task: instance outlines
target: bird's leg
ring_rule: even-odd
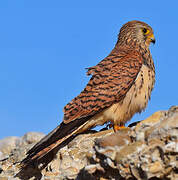
[[[119,124],[114,124],[114,122],[109,122],[111,123],[107,125],[107,127],[115,129],[114,130],[114,132],[121,131],[119,130],[126,129],[131,129],[129,127],[125,127],[124,124],[121,124],[117,125]]]
[[[116,132],[122,129],[128,129],[128,127],[123,126],[125,125],[120,125],[120,126],[116,124],[114,124],[113,127],[114,131]]]
[[[124,124],[119,124],[121,125],[115,124],[111,122],[112,123],[108,124],[109,129],[110,128],[113,128],[114,130],[114,132],[116,132],[123,129],[131,129],[129,127],[125,127]]]

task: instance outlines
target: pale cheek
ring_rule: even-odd
[[[150,44],[150,40],[148,39],[147,39],[145,45],[146,43],[146,45],[148,48]]]

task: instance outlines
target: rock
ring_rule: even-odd
[[[45,136],[45,134],[38,132],[29,132],[25,134],[22,138],[22,143],[25,144],[29,144],[36,143],[37,142]]]
[[[30,133],[26,133],[23,137],[16,137],[14,136],[5,138],[1,140],[0,141],[0,180],[4,178],[10,177],[14,179],[20,179],[18,178],[14,178],[14,173],[17,169],[15,165],[14,164],[21,161],[23,158],[22,154],[25,154],[29,148],[30,148],[44,136],[44,134],[35,132],[28,132]],[[6,175],[7,172],[7,177]]]
[[[28,132],[30,133],[26,133],[23,137],[18,137],[14,136],[3,138],[5,139],[0,140],[0,157],[5,156],[3,155],[7,155],[11,153],[11,151],[21,146],[22,146],[35,143],[39,141],[43,136],[44,138],[44,134],[42,133],[32,132]],[[2,158],[0,158],[1,161]]]
[[[21,142],[21,138],[13,136],[11,137],[7,137],[1,140],[0,141],[0,160],[4,158],[5,158],[6,155],[10,154],[12,150],[16,148]]]
[[[0,179],[41,179],[45,180],[50,179],[71,179],[84,180],[82,179],[91,180],[99,179],[101,180],[118,179],[135,180],[133,179],[146,180],[160,179],[164,180],[171,179],[178,179],[178,106],[173,106],[167,111],[159,111],[129,129],[123,129],[115,133],[111,130],[105,130],[98,132],[92,132],[76,136],[72,141],[58,151],[54,159],[44,168],[40,171],[36,169],[30,169],[23,176],[18,174],[19,170],[19,162],[25,157],[25,153],[43,136],[42,134],[28,133],[21,138],[11,138],[7,141],[8,138],[0,141],[0,156],[6,154],[6,158],[0,160]],[[10,139],[13,144],[8,143]]]

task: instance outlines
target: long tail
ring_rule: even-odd
[[[47,135],[43,138],[34,146],[27,152],[27,156],[21,163],[21,168],[25,168],[23,167],[38,165],[38,163],[44,161],[41,159],[47,155],[53,150],[62,144],[67,140],[74,135],[78,134],[82,129],[88,122],[89,117],[80,119],[78,119],[67,124],[63,123],[63,122]]]

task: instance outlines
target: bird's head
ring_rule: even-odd
[[[137,42],[147,46],[148,48],[150,44],[151,43],[155,43],[155,38],[153,33],[153,29],[147,24],[143,22],[134,20],[135,21],[129,21],[128,23],[124,24],[120,30],[119,37],[119,41],[126,41],[124,42],[128,44],[130,43]]]

